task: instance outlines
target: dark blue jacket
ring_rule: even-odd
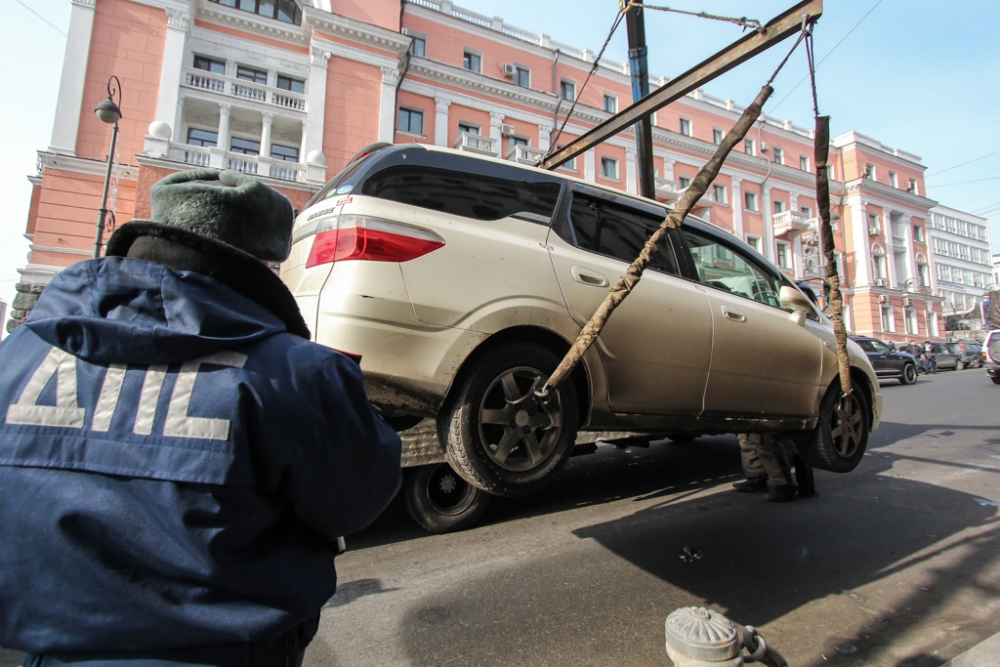
[[[132,259],[110,258],[80,263],[60,273],[44,292],[27,323],[0,344],[0,644],[34,653],[150,650],[236,644],[276,638],[296,645],[311,639],[319,609],[335,592],[334,539],[367,526],[396,494],[401,478],[399,437],[370,410],[358,365],[346,356],[288,333],[283,322],[268,310],[209,277]]]

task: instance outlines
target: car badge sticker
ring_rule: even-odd
[[[541,242],[539,242],[539,246],[549,251],[554,251],[554,247]]]
[[[354,199],[351,197],[347,197],[336,201],[334,205],[339,206],[351,203]]]

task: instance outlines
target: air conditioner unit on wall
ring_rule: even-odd
[[[881,234],[881,230],[877,227],[870,227],[869,232],[871,236],[877,236]]]
[[[503,64],[503,75],[506,77],[511,77],[515,76],[516,72],[516,66],[512,64]]]
[[[880,304],[884,304],[888,303],[888,296],[886,295],[879,295],[879,302]]]
[[[760,145],[760,151],[762,152],[766,152],[768,151],[770,147],[768,143],[761,140]]]
[[[880,287],[886,287],[887,285],[887,280],[882,278],[878,278],[874,280],[874,285]]]
[[[515,129],[513,125],[507,124],[501,124],[501,134],[505,136],[515,135]]]
[[[903,303],[905,307],[912,307],[913,305],[913,299],[908,297],[907,297],[903,299]]]

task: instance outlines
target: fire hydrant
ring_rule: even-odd
[[[720,613],[701,607],[687,607],[676,610],[668,616],[665,622],[666,650],[675,667],[742,667],[745,663],[760,662],[769,667],[787,667],[787,663],[777,651],[768,646],[757,630],[751,626],[746,626],[741,633],[736,625]],[[748,650],[750,654],[744,655],[743,648]]]

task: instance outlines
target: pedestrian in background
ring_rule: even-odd
[[[301,663],[303,651],[317,632],[320,610],[336,589],[335,557],[340,537],[366,527],[393,498],[401,481],[399,437],[371,410],[356,361],[313,342],[292,295],[266,264],[288,258],[293,220],[291,204],[283,195],[240,173],[198,170],[173,174],[151,187],[152,220],[123,224],[109,239],[106,258],[79,263],[59,273],[45,290],[26,323],[0,344],[0,490],[0,645],[29,652],[25,666],[224,665],[234,667],[287,667]]]
[[[926,360],[927,373],[937,373],[936,355],[933,344],[927,340],[924,344],[924,352]]]

